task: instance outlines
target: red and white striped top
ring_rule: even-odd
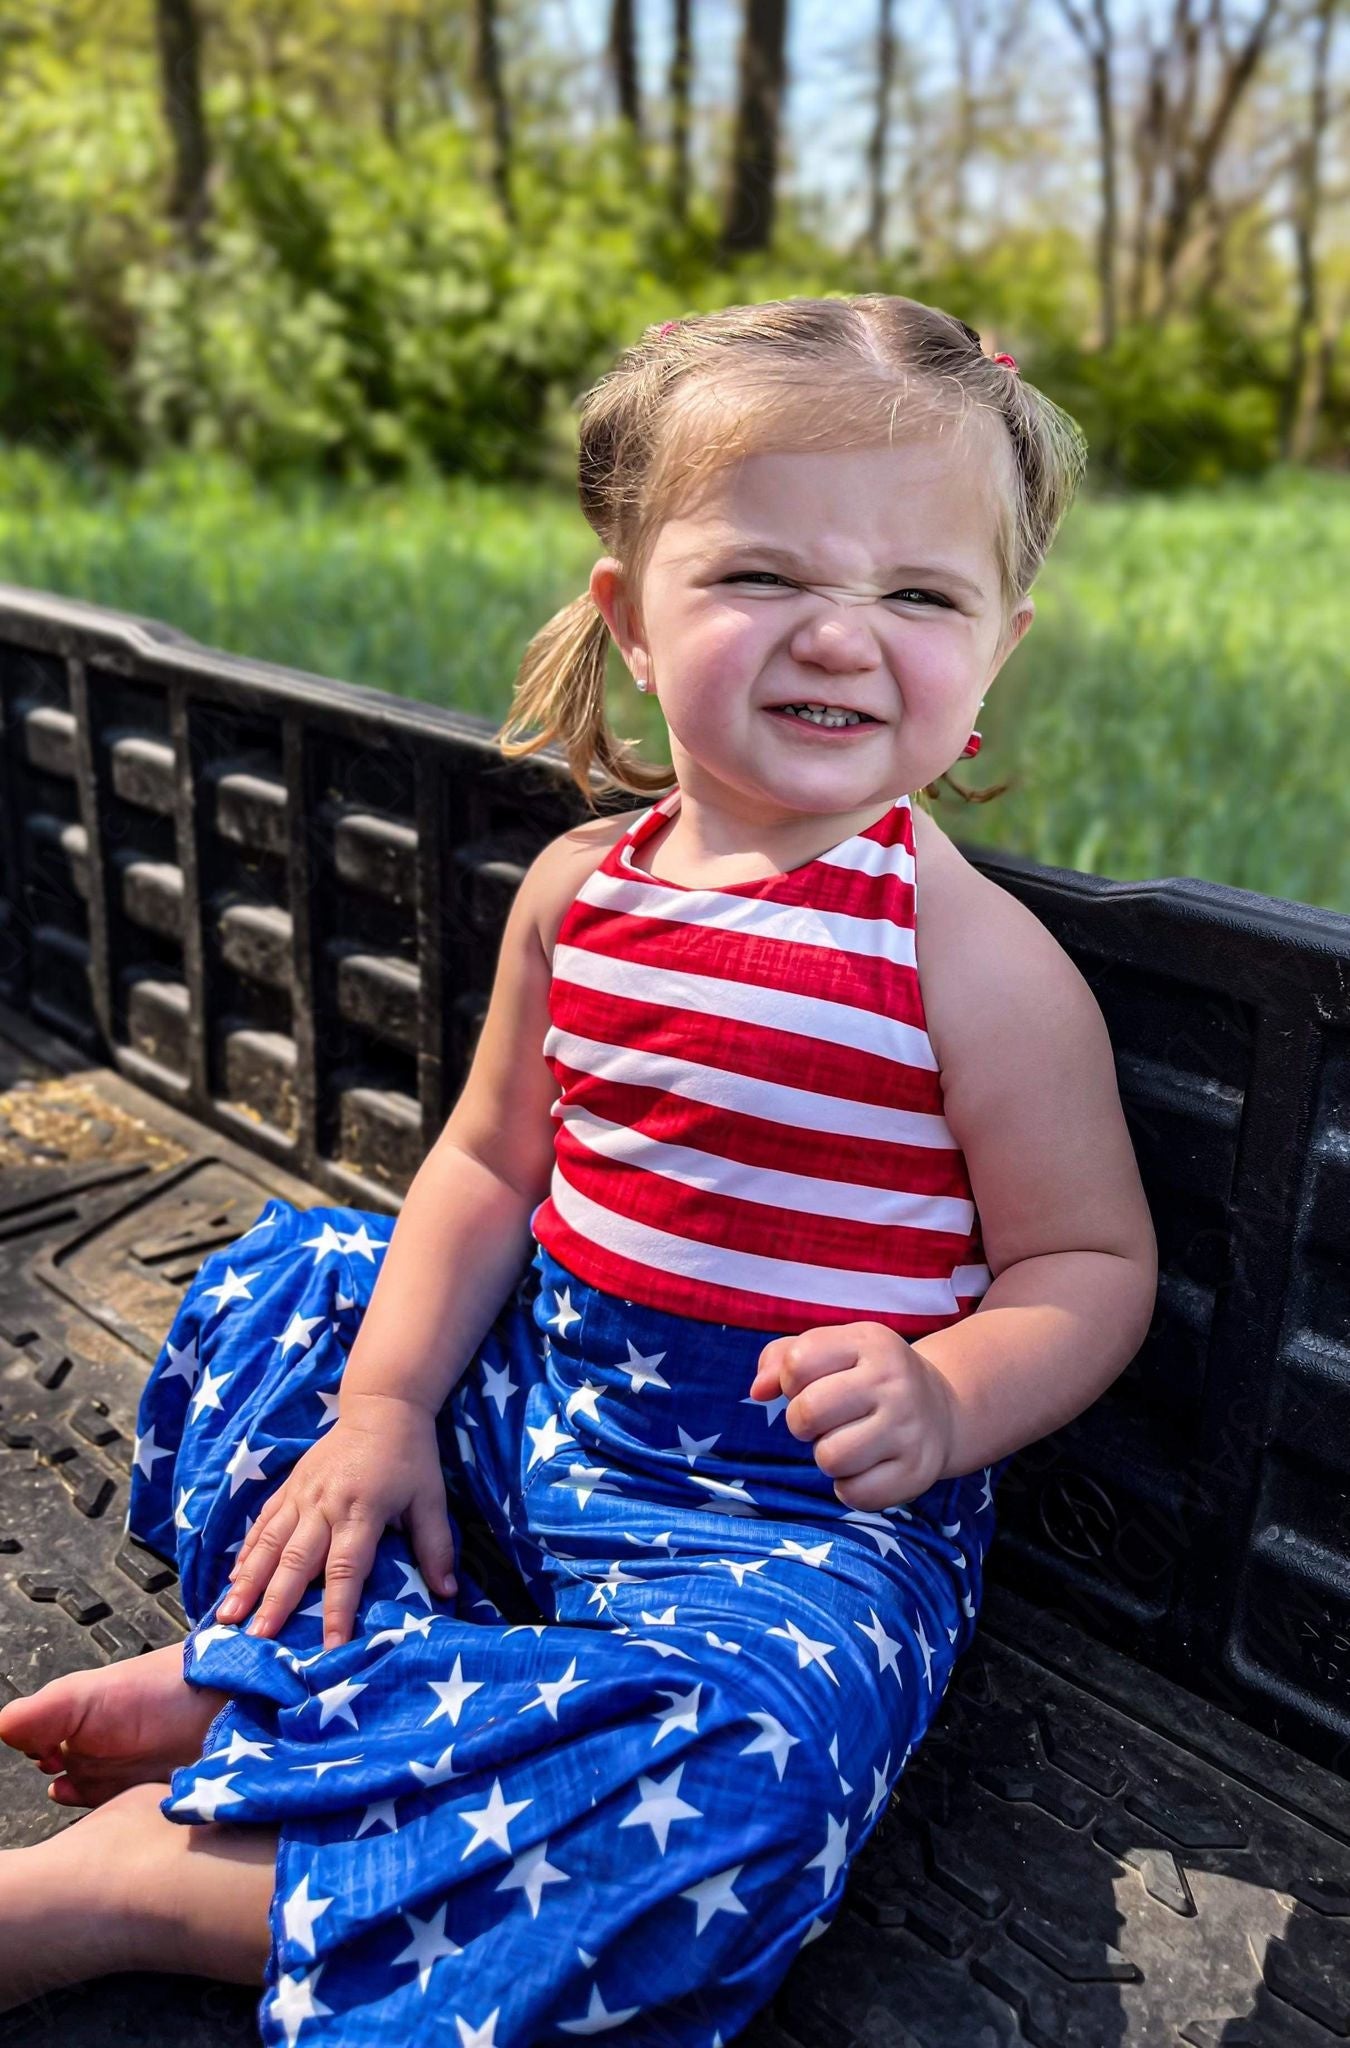
[[[966,1162],[945,1120],[937,1061],[927,1033],[916,963],[914,830],[909,796],[900,796],[873,825],[787,873],[715,888],[686,887],[651,876],[633,858],[679,808],[678,788],[639,815],[590,876],[563,918],[554,951],[544,1056],[560,1087],[551,1191],[530,1217],[536,1240],[580,1279],[617,1296],[691,1317],[787,1334],[834,1322],[874,1319],[913,1339],[971,1314],[990,1283]]]

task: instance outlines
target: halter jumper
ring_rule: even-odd
[[[288,2047],[517,2048],[600,2033],[622,2048],[722,2048],[771,1998],[801,1947],[829,1927],[848,1875],[975,1630],[1000,1463],[880,1513],[847,1508],[774,1401],[747,1395],[769,1337],[867,1317],[915,1338],[973,1311],[988,1280],[964,1163],[947,1130],[915,972],[913,826],[907,797],[866,830],[788,874],[717,890],[676,889],[632,859],[672,813],[679,792],[638,816],[586,883],[559,930],[545,1052],[561,1085],[552,1191],[534,1213],[535,1252],[436,1419],[450,1515],[471,1504],[515,1565],[548,1622],[514,1627],[459,1563],[455,1598],[429,1593],[402,1530],[384,1530],[348,1644],[322,1650],[322,1582],[270,1639],[212,1621],[231,1562],[260,1506],[336,1414],[341,1372],[395,1225],[373,1211],[269,1202],[249,1232],[203,1262],[182,1303],[140,1402],[128,1528],[178,1565],[186,1614],[185,1677],[232,1695],[162,1804],[172,1820],[265,1823],[280,1831],[260,2036]]]

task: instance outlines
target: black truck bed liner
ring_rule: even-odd
[[[740,2037],[752,2048],[995,2048],[1026,2041],[1047,2048],[1325,2048],[1350,2026],[1350,919],[1193,882],[1113,884],[972,850],[979,865],[1033,906],[1082,966],[1103,1006],[1163,1257],[1158,1316],[1140,1357],[1086,1417],[1019,1456],[1005,1479],[979,1634],[851,1878],[844,1911],[798,1958],[772,2007]],[[555,763],[505,767],[474,722],[206,651],[145,623],[0,588],[0,1699],[76,1668],[177,1640],[185,1627],[172,1568],[124,1534],[127,1481],[138,1391],[200,1258],[246,1229],[268,1197],[391,1208],[457,1092],[487,996],[501,923],[524,857],[581,811]],[[255,1993],[185,1978],[122,1976],[0,2014],[0,2044],[182,2041],[203,2048],[255,2039]],[[36,1767],[0,1751],[0,1845],[15,1846],[81,1821],[46,1802]],[[465,1524],[465,1559],[514,1619],[535,1611],[480,1527]]]

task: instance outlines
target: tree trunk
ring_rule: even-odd
[[[1108,351],[1114,343],[1118,321],[1116,266],[1118,222],[1113,66],[1113,34],[1108,0],[1092,0],[1095,35],[1073,0],[1060,0],[1060,6],[1087,58],[1091,77],[1098,142],[1100,205],[1096,250],[1100,319],[1099,346]]]
[[[669,202],[673,218],[682,225],[687,218],[689,190],[689,138],[692,66],[691,0],[675,0],[673,49],[668,84],[671,109],[671,165]]]
[[[475,48],[475,85],[491,124],[491,171],[492,181],[507,220],[515,224],[516,216],[510,188],[511,137],[508,108],[502,83],[497,29],[496,0],[475,0],[476,39]]]
[[[886,209],[885,164],[891,92],[895,61],[895,42],[892,17],[893,0],[881,0],[878,32],[875,119],[867,157],[869,197],[869,211],[864,241],[874,261],[880,262],[884,242]]]
[[[1294,220],[1298,288],[1287,378],[1282,397],[1280,432],[1282,456],[1288,461],[1306,461],[1313,445],[1322,404],[1325,352],[1319,335],[1320,299],[1316,246],[1322,198],[1322,154],[1329,117],[1328,80],[1333,16],[1338,0],[1318,0],[1308,129],[1301,141]]]
[[[178,225],[195,261],[206,253],[205,225],[210,212],[208,181],[210,158],[202,95],[200,29],[193,0],[155,0],[155,19],[163,105],[174,151],[174,178],[169,203],[169,215]]]
[[[765,250],[771,242],[775,208],[781,109],[785,89],[787,0],[746,0],[738,62],[738,98],[730,182],[722,236],[722,254],[727,257]]]
[[[638,141],[642,140],[643,130],[636,41],[636,27],[632,0],[611,0],[609,39],[609,55],[614,77],[620,115]]]

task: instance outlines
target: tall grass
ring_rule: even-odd
[[[1011,779],[1013,788],[986,806],[942,797],[936,816],[960,844],[998,844],[1043,862],[1129,879],[1188,874],[1350,913],[1350,740],[1346,712],[1350,490],[1340,477],[1291,471],[1182,496],[1079,501],[1036,589],[1037,621],[988,694],[981,756],[954,771],[969,786]],[[583,588],[598,545],[567,494],[437,479],[352,491],[307,481],[265,494],[231,466],[183,458],[132,479],[64,470],[20,449],[0,456],[0,579],[91,600],[169,622],[204,642],[501,719],[524,644],[545,617]],[[616,685],[613,717],[655,759],[670,760],[657,706]]]

